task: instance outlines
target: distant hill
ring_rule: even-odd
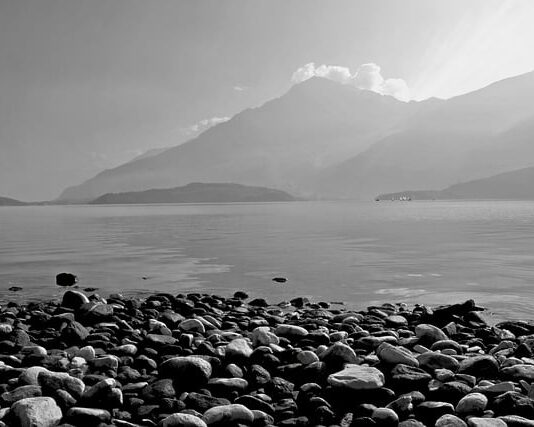
[[[262,187],[254,187],[237,184],[227,183],[192,183],[185,186],[165,189],[153,189],[137,192],[109,193],[103,195],[92,201],[91,204],[125,204],[180,203],[220,203],[243,202],[270,202],[293,201],[298,200],[286,192],[278,190]]]
[[[440,191],[408,191],[378,195],[377,198],[381,200],[397,200],[403,197],[408,197],[414,200],[443,199],[466,199],[475,200],[480,199],[507,200],[534,200],[534,166],[492,176],[487,178],[479,179],[457,184]]]
[[[14,199],[5,197],[0,197],[0,206],[23,206],[27,204],[27,203]]]

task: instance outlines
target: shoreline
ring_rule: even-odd
[[[237,291],[232,298],[196,293],[174,295],[161,293],[143,297],[114,294],[105,299],[76,290],[67,290],[60,301],[45,301],[20,305],[13,302],[0,306],[1,385],[0,425],[65,426],[245,426],[397,426],[404,427],[439,426],[532,426],[534,417],[534,390],[529,389],[534,373],[534,322],[506,321],[490,326],[473,300],[436,308],[386,303],[358,311],[324,302],[312,303],[301,297],[292,298],[290,306],[276,306]]]

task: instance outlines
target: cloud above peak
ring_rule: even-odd
[[[384,79],[382,75],[380,66],[374,63],[361,64],[353,74],[348,67],[324,64],[316,67],[314,63],[308,63],[296,70],[293,74],[291,80],[295,84],[300,83],[313,77],[322,77],[343,84],[348,84],[360,89],[372,91],[380,94],[392,96],[399,100],[407,102],[411,99],[409,87],[403,79],[395,78]]]

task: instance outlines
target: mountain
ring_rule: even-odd
[[[316,191],[338,197],[370,198],[379,193],[401,191],[407,188],[415,189],[442,188],[455,183],[481,178],[511,170],[534,165],[534,111],[531,106],[534,101],[534,72],[498,82],[477,91],[450,99],[430,109],[423,109],[404,123],[404,129],[377,142],[367,150],[346,161],[323,170],[313,183]]]
[[[139,160],[157,155],[167,150],[172,147],[161,147],[159,148],[154,148],[146,151],[136,156],[128,162],[126,163],[128,163]]]
[[[378,195],[379,200],[397,200],[402,197],[409,197],[413,200],[442,199],[466,199],[475,200],[479,199],[506,200],[534,200],[534,167],[529,167],[504,173],[481,179],[466,182],[453,185],[441,191],[408,191]]]
[[[399,124],[418,111],[424,103],[403,103],[393,98],[343,85],[322,78],[313,78],[291,88],[286,94],[257,108],[245,110],[228,121],[209,129],[191,141],[150,157],[136,160],[116,168],[104,171],[88,181],[64,191],[60,200],[89,200],[109,192],[137,191],[152,188],[174,187],[192,182],[238,182],[242,184],[266,186],[299,193],[312,190],[305,184],[322,169],[338,163],[363,151],[376,141],[395,132]]]
[[[26,203],[15,199],[4,197],[0,197],[0,206],[22,206],[26,205]]]
[[[185,186],[165,189],[152,189],[139,192],[109,193],[99,197],[90,203],[93,204],[138,204],[161,203],[220,203],[243,202],[266,202],[295,201],[296,199],[288,193],[281,191],[263,187],[254,187],[237,184],[227,183],[192,183]]]
[[[503,199],[526,200],[534,200],[534,166],[492,176],[487,178],[475,180],[451,186],[441,192],[441,198],[445,197],[459,199]]]
[[[107,170],[79,185],[66,189],[60,197],[62,201],[91,200],[105,193],[136,191],[152,188],[168,188],[195,182],[236,182],[241,184],[271,187],[302,196],[367,199],[384,192],[395,192],[410,188],[417,190],[440,188],[534,165],[534,72],[500,81],[479,90],[447,100],[430,99],[425,101],[404,103],[392,98],[319,78],[313,78],[294,86],[284,95],[257,108],[245,110],[231,119],[204,132],[191,141],[152,156],[135,160],[116,168]]]

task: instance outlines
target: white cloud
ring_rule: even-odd
[[[350,70],[346,67],[329,65],[324,65],[324,64],[315,69],[315,75],[317,76],[326,78],[335,81],[339,83],[345,84],[350,82],[351,76]]]
[[[315,64],[313,63],[308,63],[301,67],[296,70],[293,74],[291,79],[292,83],[297,84],[307,80],[315,76]]]
[[[341,66],[329,65],[324,64],[316,67],[314,63],[308,63],[296,70],[293,74],[291,79],[292,83],[297,84],[314,77],[323,77],[337,82],[343,84],[349,84],[363,90],[369,90],[384,95],[392,96],[402,101],[409,101],[411,98],[409,87],[403,79],[395,78],[384,79],[381,73],[381,69],[376,63],[369,63],[363,64],[352,74],[349,68]]]
[[[233,90],[240,92],[245,91],[249,88],[245,86],[235,85],[237,86],[233,86]]]
[[[198,135],[208,129],[218,124],[228,121],[231,117],[211,117],[213,118],[204,119],[194,124],[180,129],[180,132],[185,136],[190,137],[194,137]]]
[[[402,101],[408,102],[411,98],[410,90],[407,84],[403,79],[398,79],[392,78],[384,81],[382,88],[382,93],[385,95],[389,95],[394,97]]]
[[[384,79],[381,74],[381,68],[377,64],[371,63],[367,63],[360,66],[352,77],[351,83],[358,88],[373,91],[381,94],[381,89],[384,83]]]

